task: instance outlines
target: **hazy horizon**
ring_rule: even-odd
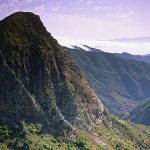
[[[1,20],[7,16],[17,11],[30,11],[38,14],[49,32],[55,37],[65,38],[83,41],[90,41],[105,40],[109,41],[112,39],[129,38],[150,37],[150,32],[149,28],[150,24],[149,16],[150,10],[149,8],[150,2],[149,0],[112,0],[108,1],[104,0],[79,0],[75,1],[63,0],[10,0],[0,0],[0,18]],[[120,52],[125,51],[134,54],[145,54],[150,53],[150,44],[148,40],[148,41],[139,44],[133,41],[133,44],[126,42],[124,44],[119,41],[115,43],[104,43],[109,45],[109,49],[107,48],[108,46],[99,46],[107,49],[103,49],[110,52],[115,50]]]
[[[135,42],[132,41],[132,38],[127,40],[127,38],[124,42],[123,39],[105,40],[76,40],[72,38],[64,37],[53,36],[57,39],[57,41],[63,46],[68,47],[73,49],[75,45],[87,51],[89,51],[89,49],[83,45],[85,45],[101,50],[105,52],[114,53],[121,53],[125,52],[134,55],[149,55],[150,53],[150,42],[143,42],[143,40],[144,38],[138,38],[137,39],[139,42],[136,42],[136,38],[135,39],[134,38]],[[141,39],[141,43],[140,40],[140,39]],[[150,38],[149,39],[150,41]],[[128,41],[130,42],[127,42]]]

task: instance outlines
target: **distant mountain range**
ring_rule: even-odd
[[[126,38],[114,39],[110,41],[119,42],[150,42],[150,37],[140,37],[136,38]]]
[[[108,109],[111,112],[116,115],[121,117],[126,115],[139,103],[144,99],[150,97],[150,91],[149,93],[150,85],[150,64],[144,62],[140,62],[128,59],[123,58],[119,56],[115,54],[107,53],[100,51],[92,49],[94,48],[87,47],[92,51],[85,51],[84,49],[77,47],[73,49],[65,48],[68,53],[80,68],[83,72],[89,82],[91,86],[99,97],[101,97],[102,100],[104,104]]]
[[[133,55],[125,52],[120,54],[118,53],[119,54],[115,54],[117,55],[124,58],[132,60],[136,60],[137,61],[150,63],[150,55]]]
[[[70,48],[74,48],[72,47],[77,46],[85,50],[89,51],[89,49],[84,45],[87,45],[94,48],[99,49],[105,52],[114,53],[121,53],[125,52],[130,53],[134,55],[145,55],[150,54],[150,37],[136,38],[125,38],[109,40],[78,40],[70,38],[58,37],[57,38],[58,42],[63,46]]]

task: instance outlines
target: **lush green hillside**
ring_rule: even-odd
[[[150,148],[150,128],[144,126],[138,125],[118,119],[115,117],[110,115],[106,115],[103,121],[100,125],[95,126],[95,131],[90,133],[77,129],[77,136],[72,140],[71,141],[69,136],[54,136],[50,134],[42,134],[42,128],[43,128],[40,124],[36,124],[28,123],[24,121],[19,121],[21,122],[17,124],[13,124],[1,123],[0,126],[0,149],[5,150],[38,150],[36,149],[43,150],[107,150],[105,149],[112,150],[131,150],[133,149],[138,150],[141,148],[145,150]]]
[[[130,114],[129,113],[128,119],[136,123],[141,124],[147,125],[150,126],[150,115],[149,117],[150,111],[150,99],[145,100],[142,104],[141,104],[134,109],[133,110]]]
[[[84,74],[87,78],[91,86],[99,97],[101,97],[104,105],[108,108],[109,111],[118,116],[122,116],[129,112],[136,104],[142,100],[150,96],[150,91],[149,93],[150,85],[150,65],[147,63],[133,61],[121,58],[113,54],[95,51],[85,51],[81,49],[67,49],[66,47],[66,49],[68,53],[80,68]]]

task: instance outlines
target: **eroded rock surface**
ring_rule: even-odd
[[[81,74],[77,66],[75,65],[62,48],[46,29],[38,16],[28,12],[18,12],[6,18],[0,22],[0,97],[0,121],[8,121],[15,122],[20,120],[24,120],[32,122],[38,122],[46,126],[45,130],[56,134],[64,132],[65,129],[70,130],[75,126],[87,130],[91,130],[93,125],[102,121],[103,117],[104,108],[100,100],[89,86],[85,79]]]

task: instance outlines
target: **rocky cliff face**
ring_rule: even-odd
[[[103,118],[104,107],[98,97],[93,92],[84,78],[81,74],[78,68],[67,55],[62,48],[46,29],[41,22],[39,17],[31,13],[18,12],[6,18],[0,22],[0,97],[0,121],[7,121],[16,122],[20,120],[24,120],[32,122],[38,122],[47,127],[45,129],[50,132],[60,134],[66,129],[71,129],[75,126],[87,130],[91,130],[94,125],[101,122]]]

